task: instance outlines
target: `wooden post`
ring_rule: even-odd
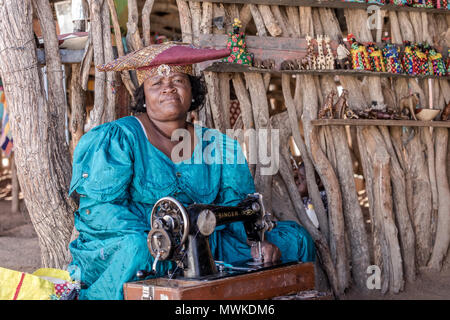
[[[448,141],[448,128],[436,128],[436,140],[435,144],[436,148],[436,172],[440,172],[437,176],[437,185],[439,196],[438,220],[436,238],[431,257],[427,266],[435,270],[441,270],[444,259],[448,251],[450,240],[450,192],[449,183],[447,177],[447,166],[446,159],[448,155],[447,149]]]
[[[103,123],[114,121],[116,118],[116,90],[117,92],[116,73],[114,72],[107,72],[103,73],[103,77],[106,81],[105,88],[105,94],[106,100],[104,112],[102,119]],[[102,9],[102,25],[103,33],[104,59],[105,63],[109,62],[114,60],[113,48],[112,47],[111,38],[110,13],[107,5],[105,4]]]
[[[71,259],[68,244],[73,228],[73,213],[76,209],[76,203],[67,195],[67,187],[70,183],[71,164],[69,151],[64,134],[65,116],[65,103],[58,102],[66,97],[61,89],[61,96],[52,97],[58,90],[63,88],[61,67],[56,60],[60,59],[54,21],[48,1],[34,1],[38,9],[37,10],[43,32],[47,50],[56,49],[56,54],[46,54],[47,66],[53,66],[48,70],[53,73],[56,79],[61,79],[59,85],[49,81],[49,96],[47,100],[39,72],[32,26],[32,1],[16,1],[6,0],[0,7],[0,68],[5,89],[8,99],[8,108],[15,145],[21,147],[14,150],[18,177],[27,207],[38,237],[41,251],[42,265],[46,267],[64,268]]]
[[[144,6],[142,10],[142,26],[143,30],[144,46],[148,46],[151,44],[150,29],[150,17],[154,2],[154,0],[146,0]]]
[[[334,262],[333,262],[329,246],[326,238],[312,223],[307,214],[297,187],[295,183],[292,170],[290,170],[290,160],[286,158],[287,149],[282,147],[282,156],[280,159],[280,174],[285,184],[291,201],[294,207],[296,213],[301,223],[308,231],[314,240],[318,252],[318,256],[325,270],[333,292],[336,297],[341,297],[342,293],[339,287],[339,277]],[[288,120],[286,115],[279,114],[270,118],[274,128],[279,128],[290,129],[283,125]],[[280,141],[284,141],[282,138]]]
[[[119,57],[125,54],[123,45],[122,40],[121,32],[116,10],[114,0],[107,0],[110,12],[112,22],[114,30],[115,41]],[[134,84],[131,79],[130,75],[128,71],[121,71],[121,79],[130,95],[133,105],[134,103],[134,93],[136,89]],[[151,3],[146,1],[146,8],[151,11],[150,7]],[[145,29],[144,35],[146,35],[147,30]],[[144,11],[143,13],[143,20],[144,18]]]
[[[11,173],[12,191],[12,192],[11,213],[15,213],[19,212],[19,196],[20,190],[19,183],[17,175],[17,169],[15,163],[14,157],[14,153],[11,153],[10,160]]]
[[[100,65],[105,63],[104,54],[103,36],[102,19],[102,9],[103,1],[99,0],[90,0],[91,33],[93,45],[93,60],[95,65]],[[96,126],[102,123],[102,117],[105,106],[105,73],[99,71],[96,67],[95,72],[94,108],[89,115],[89,120],[86,127],[87,131]]]
[[[390,157],[385,148],[379,147],[385,145],[382,136],[376,131],[370,129],[370,126],[361,130],[366,143],[365,146],[369,158],[373,166],[372,170],[373,184],[373,222],[380,240],[382,261],[384,279],[386,284],[383,289],[384,292],[388,287],[391,292],[397,293],[403,289],[403,263],[397,233],[397,228],[394,218],[391,181]]]
[[[183,42],[190,43],[194,42],[193,41],[192,22],[190,10],[188,4],[185,0],[176,0],[177,4],[180,18],[180,22],[182,34],[182,38]]]
[[[128,0],[128,10],[127,33],[127,42],[131,50],[137,50],[143,48],[143,43],[139,31],[139,16],[138,11],[137,0]]]
[[[81,86],[80,72],[81,66],[80,64],[72,64],[72,70],[70,83],[71,101],[71,105],[72,109],[71,118],[70,128],[72,140],[71,147],[72,154],[78,142],[84,133],[84,127],[86,116],[86,108],[85,92]]]
[[[271,146],[272,141],[269,118],[269,107],[266,94],[261,95],[261,92],[266,92],[263,77],[260,73],[244,73],[251,100],[254,119],[255,128],[257,132],[256,141],[258,148],[258,154],[261,155],[261,151],[263,148],[267,150],[269,156],[273,152]],[[265,206],[267,210],[271,211],[271,198],[272,174],[263,174],[264,167],[259,159],[258,159],[255,172],[255,184],[258,191],[263,194]],[[260,140],[260,129],[267,130],[268,141]]]

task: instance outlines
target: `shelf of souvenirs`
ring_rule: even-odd
[[[295,75],[300,74],[310,75],[355,76],[374,76],[381,77],[404,78],[411,78],[426,79],[430,78],[439,79],[450,79],[450,75],[441,76],[435,75],[410,74],[402,73],[379,72],[362,70],[346,69],[335,69],[313,70],[279,70],[267,68],[258,68],[250,66],[233,63],[221,62],[215,62],[202,71],[217,72],[227,72],[232,73],[241,72],[276,73],[286,73]]]
[[[316,120],[311,120],[311,125],[316,126],[390,126],[413,127],[445,127],[450,128],[450,121],[432,121],[410,120],[399,120],[371,119],[318,119]]]
[[[370,6],[377,5],[383,10],[400,11],[415,11],[433,13],[443,13],[445,14],[450,12],[450,0],[364,0],[366,1],[350,0],[346,1],[342,0],[206,0],[192,0],[195,2],[209,2],[227,4],[250,4],[273,5],[292,6],[336,8],[366,9]]]

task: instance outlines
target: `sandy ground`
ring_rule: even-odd
[[[11,202],[3,200],[0,203],[0,266],[6,268],[27,272],[33,272],[41,266],[40,250],[37,237],[27,213],[21,213],[11,214]]]
[[[11,269],[26,272],[32,272],[41,267],[40,255],[40,251],[37,237],[30,220],[22,203],[20,212],[13,214],[11,212],[11,201],[0,200],[0,266]],[[404,291],[398,294],[390,294],[382,295],[376,290],[365,293],[361,293],[354,289],[348,292],[344,299],[355,300],[355,299],[362,300],[372,299],[377,300],[383,299],[388,300],[399,299],[403,300],[412,299],[427,299],[450,300],[450,265],[448,261],[440,273],[432,273],[423,271],[413,284],[406,284]]]

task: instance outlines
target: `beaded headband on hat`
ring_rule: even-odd
[[[183,73],[191,75],[194,75],[193,70],[193,65],[186,65],[182,66],[178,65],[172,66],[166,64],[162,64],[156,67],[145,69],[137,69],[136,74],[138,79],[139,87],[147,78],[157,75],[163,76],[167,76],[171,73]]]

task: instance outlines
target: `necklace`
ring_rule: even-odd
[[[159,128],[151,119],[147,113],[147,117],[149,121],[152,126],[158,133],[159,134],[169,140],[171,140],[171,136],[168,135]],[[184,129],[188,130],[188,123],[186,120],[184,127]]]

